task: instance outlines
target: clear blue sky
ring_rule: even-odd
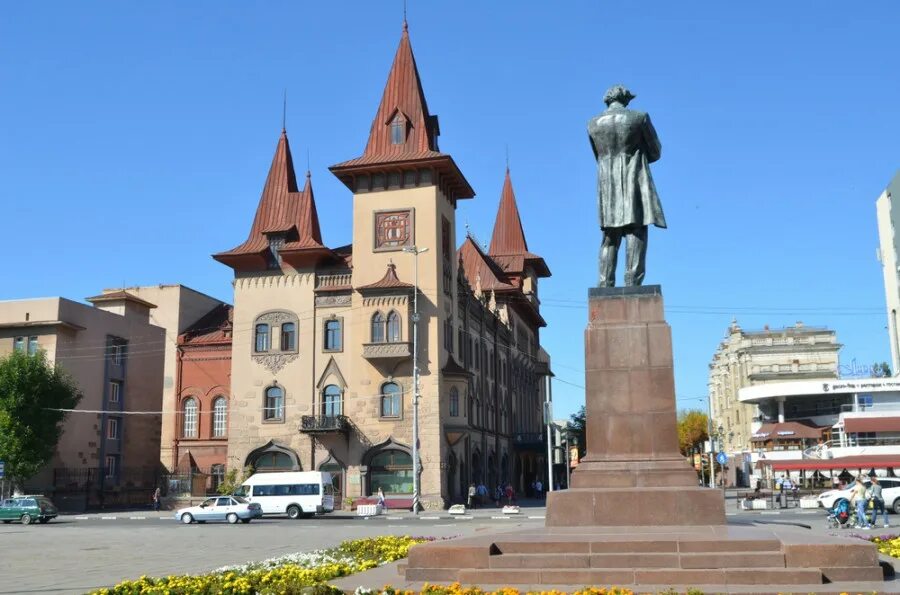
[[[441,149],[452,154],[479,196],[461,203],[457,217],[488,243],[501,189],[506,147],[530,249],[544,256],[554,275],[542,282],[543,313],[549,324],[542,341],[554,358],[558,418],[583,403],[583,380],[582,335],[587,287],[595,284],[599,238],[595,202],[595,166],[585,133],[586,120],[603,109],[602,94],[612,83],[623,82],[638,96],[631,106],[651,113],[663,144],[663,156],[653,170],[670,228],[651,231],[646,282],[662,284],[675,342],[677,392],[681,406],[703,406],[709,362],[733,315],[747,329],[803,323],[837,329],[843,364],[889,359],[874,201],[900,165],[900,84],[896,2],[645,2],[429,2],[409,0],[410,33],[430,108],[441,117]],[[0,223],[4,238],[0,299],[54,295],[81,298],[120,284],[182,283],[230,302],[231,271],[208,257],[245,239],[280,131],[283,88],[288,92],[288,129],[299,170],[308,149],[324,239],[332,247],[350,242],[350,194],[325,168],[361,154],[401,32],[402,1],[370,2],[18,2],[5,5],[0,30]]]

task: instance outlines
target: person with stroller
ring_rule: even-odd
[[[871,476],[871,484],[868,491],[868,495],[872,502],[873,506],[873,512],[871,522],[871,526],[876,527],[879,511],[881,514],[884,522],[883,527],[888,529],[889,525],[887,515],[885,511],[884,500],[882,494],[882,486],[879,482],[877,476]]]
[[[855,528],[866,530],[873,528],[868,522],[867,511],[868,502],[867,491],[862,476],[858,476],[855,481],[850,503],[856,510],[856,524]]]

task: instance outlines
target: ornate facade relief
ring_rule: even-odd
[[[254,354],[252,357],[255,362],[262,365],[273,374],[277,374],[285,365],[295,360],[300,356],[296,353],[272,353],[270,354]]]

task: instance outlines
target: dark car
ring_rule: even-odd
[[[30,524],[35,521],[46,523],[59,515],[56,507],[48,498],[38,495],[28,495],[9,498],[0,503],[0,519],[4,523],[10,523],[14,521],[20,521],[24,524]]]

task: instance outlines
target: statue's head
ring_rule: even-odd
[[[608,106],[614,102],[618,102],[625,106],[635,97],[626,87],[618,83],[607,90],[604,96],[604,103]]]

